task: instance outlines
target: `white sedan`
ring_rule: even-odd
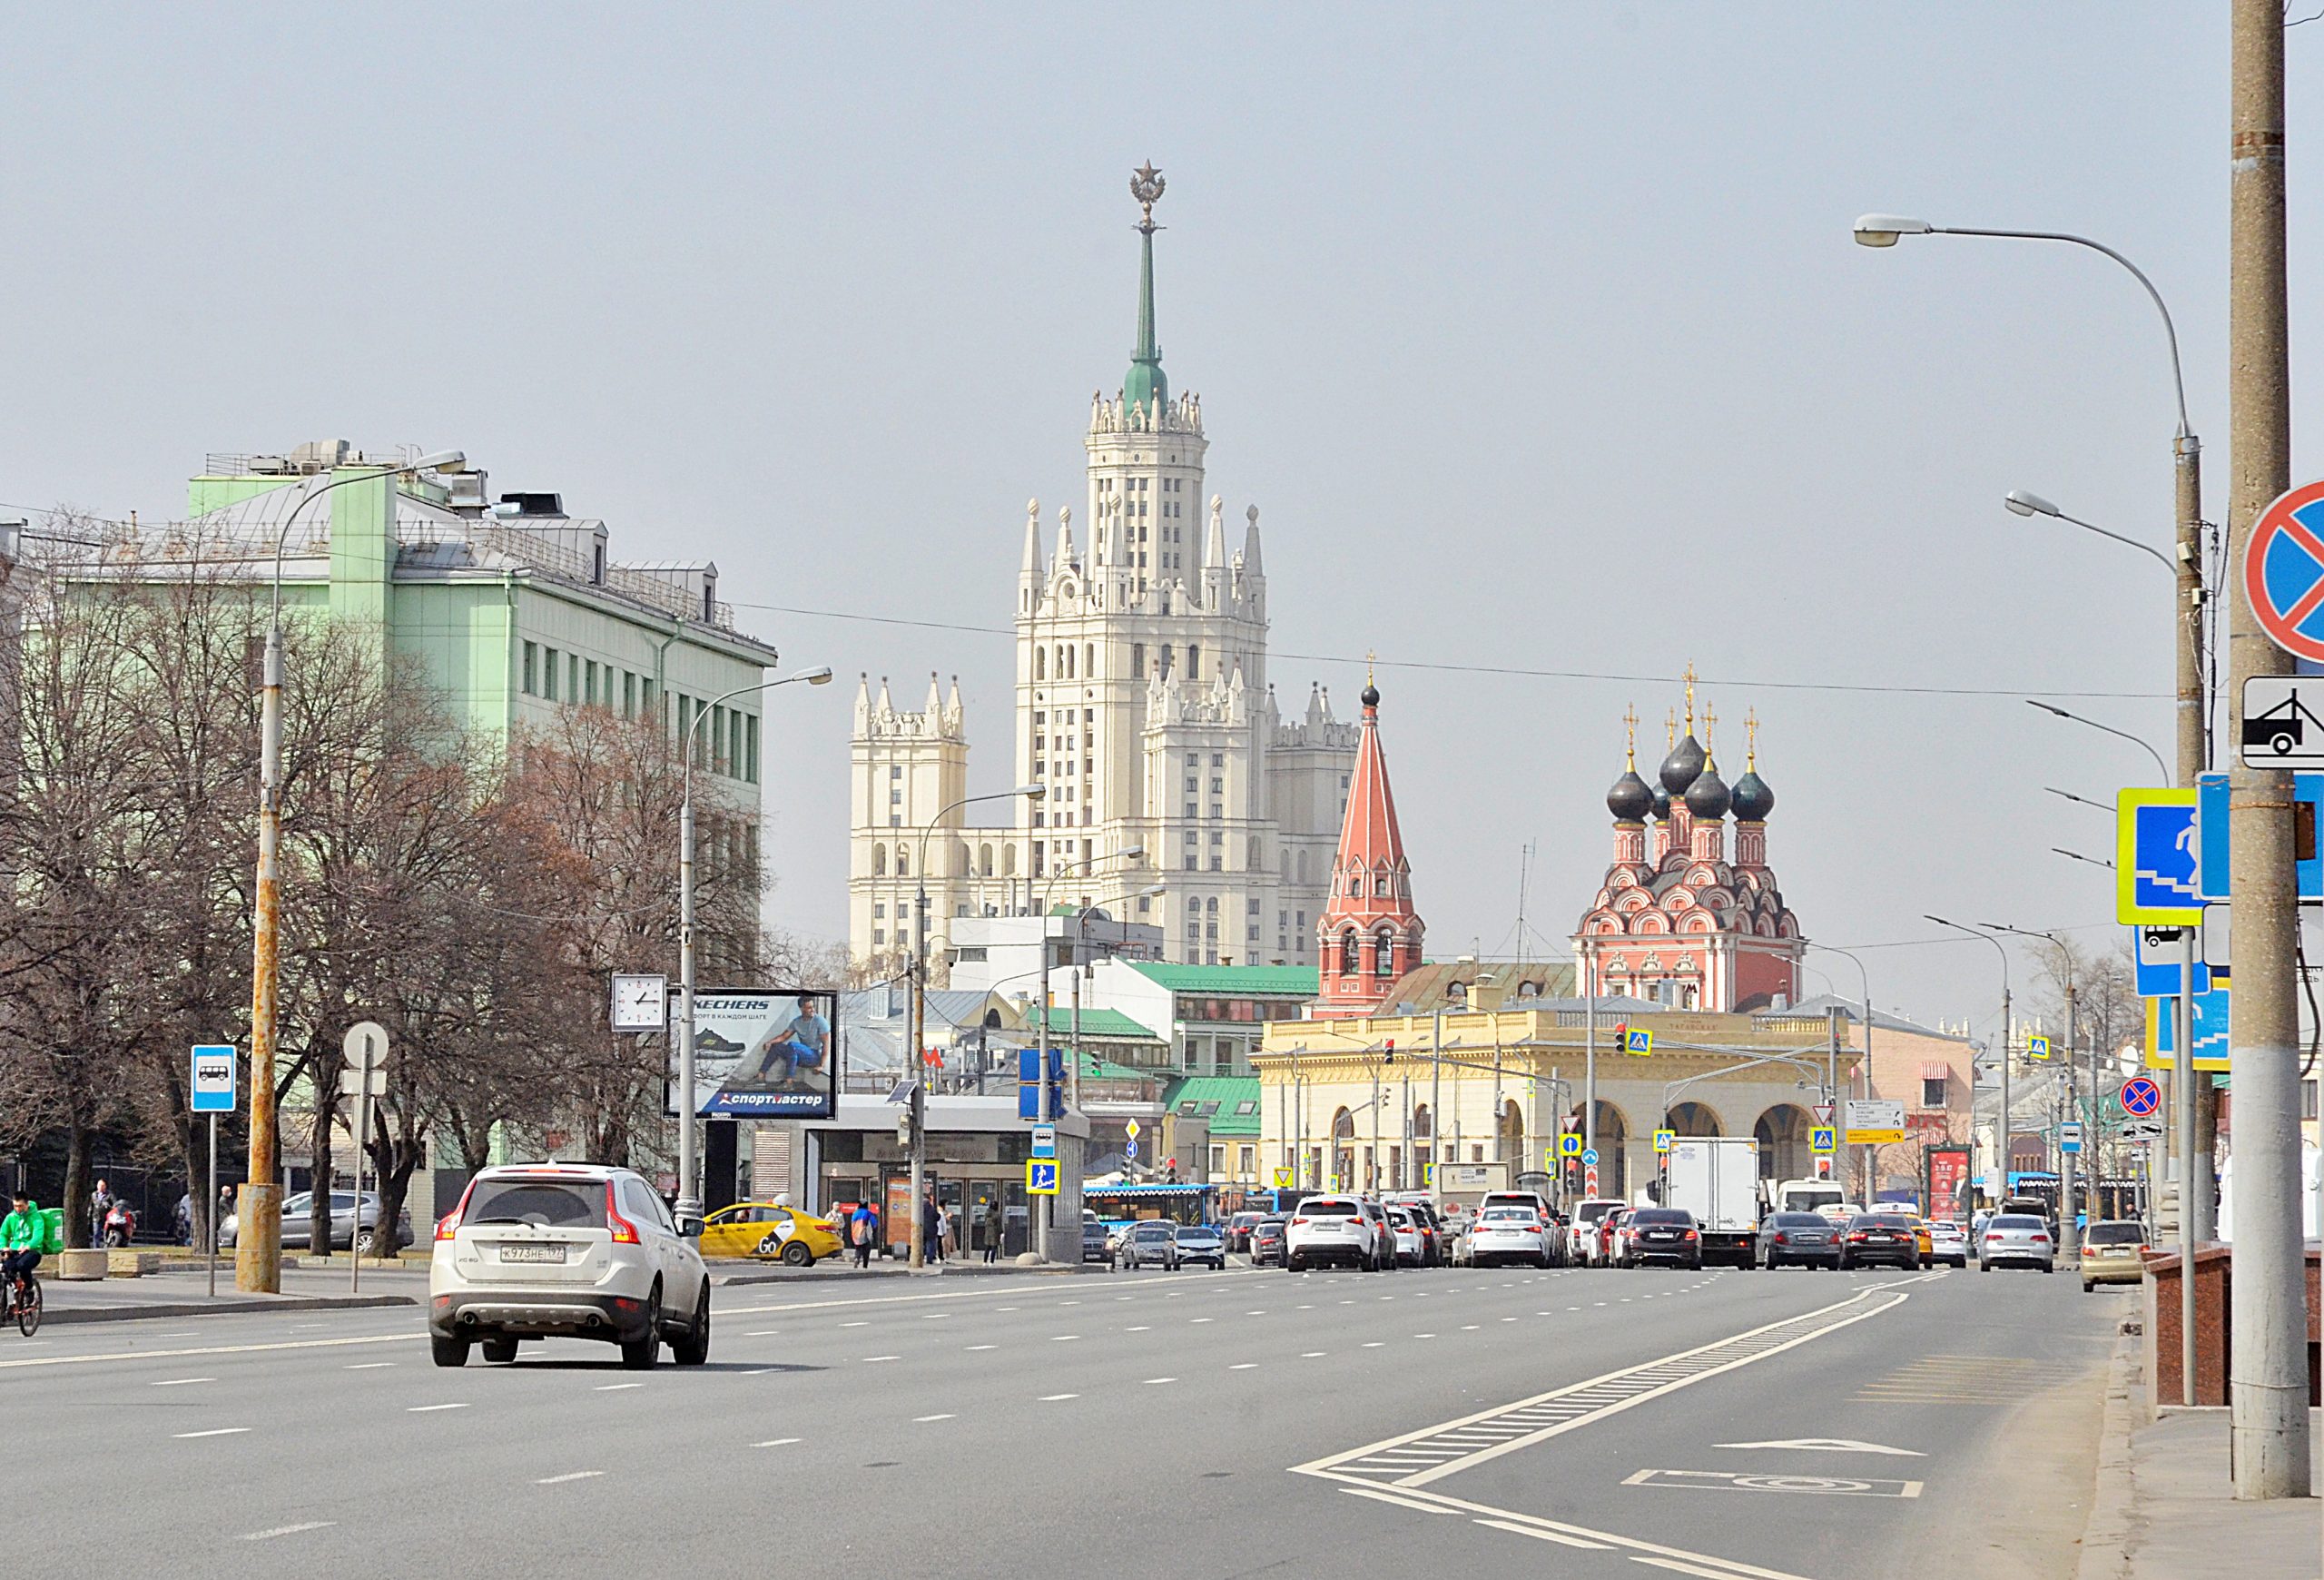
[[[1482,1209],[1464,1240],[1464,1260],[1480,1268],[1498,1262],[1522,1262],[1546,1269],[1552,1263],[1548,1229],[1536,1211],[1526,1208],[1498,1206]]]

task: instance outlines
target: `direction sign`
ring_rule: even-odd
[[[1667,1156],[1670,1151],[1676,1132],[1669,1129],[1658,1129],[1653,1133],[1653,1147],[1657,1155]]]
[[[1056,1195],[1059,1193],[1059,1168],[1057,1160],[1035,1158],[1027,1160],[1026,1190],[1029,1195]]]
[[[1584,1150],[1581,1155],[1586,1168],[1594,1170],[1600,1161],[1599,1152],[1595,1148]]]
[[[2027,1040],[2027,1055],[2032,1060],[2046,1062],[2052,1057],[2052,1041],[2047,1035],[2031,1034]]]
[[[2064,1121],[2060,1124],[2058,1135],[2059,1148],[2062,1153],[2070,1155],[2081,1152],[2083,1149],[2083,1125],[2077,1121]]]
[[[2224,1071],[2230,1069],[2230,1019],[2231,994],[2225,983],[2216,979],[2212,992],[2196,995],[2191,1002],[2191,1042],[2192,1068],[2198,1071]],[[2150,1070],[2171,1070],[2176,1066],[2175,999],[2146,1000],[2145,1065]]]
[[[1846,1140],[1849,1145],[1874,1145],[1901,1142],[1905,1138],[1905,1125],[1903,1101],[1888,1100],[1850,1100],[1846,1105]]]
[[[1581,1157],[1583,1153],[1583,1136],[1575,1132],[1564,1132],[1558,1138],[1557,1147],[1559,1155],[1566,1157]]]
[[[2157,1083],[2146,1076],[2137,1076],[2127,1081],[2120,1091],[2120,1102],[2125,1112],[2136,1118],[2144,1118],[2157,1113],[2162,1101],[2162,1092]]]
[[[1277,1167],[1273,1171],[1275,1188],[1278,1190],[1289,1189],[1293,1187],[1294,1180],[1294,1170],[1287,1167]]]
[[[2253,675],[2244,683],[2240,753],[2241,763],[2253,769],[2324,768],[2324,717],[2316,710],[2324,709],[2324,676]]]
[[[2324,662],[2324,480],[2290,489],[2270,504],[2248,531],[2240,572],[2253,617],[2272,641],[2298,657]]]
[[[1837,1128],[1827,1124],[1810,1127],[1810,1149],[1813,1155],[1828,1157],[1837,1150]]]
[[[196,1045],[192,1048],[190,1089],[192,1113],[233,1112],[237,1106],[237,1051],[232,1045]]]
[[[2194,925],[2201,922],[2201,897],[2197,885],[2197,790],[2191,788],[2124,788],[2117,796],[2117,917],[2124,924]]]

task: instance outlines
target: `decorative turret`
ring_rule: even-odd
[[[1333,866],[1331,894],[1318,927],[1321,992],[1313,1012],[1319,1016],[1369,1013],[1385,1001],[1396,980],[1421,963],[1423,925],[1412,903],[1409,874],[1378,729],[1379,692],[1367,676],[1357,752],[1337,854]]]
[[[1776,804],[1775,793],[1756,772],[1756,741],[1758,724],[1755,712],[1747,714],[1747,769],[1733,787],[1732,812],[1737,820],[1736,864],[1748,868],[1761,868],[1766,863],[1766,820]]]
[[[1654,807],[1654,793],[1635,770],[1635,730],[1637,716],[1633,707],[1626,709],[1624,716],[1627,731],[1625,771],[1608,792],[1607,804],[1615,819],[1614,860],[1616,864],[1642,864],[1645,859],[1644,818]]]

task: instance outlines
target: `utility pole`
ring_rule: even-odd
[[[2250,770],[2230,764],[2230,894],[2236,963],[2230,1027],[2238,1193],[2230,1368],[2230,1461],[2239,1499],[2306,1497],[2309,1485],[2295,953],[2298,922],[2290,773]],[[2290,487],[2288,312],[2286,272],[2283,15],[2278,0],[2235,0],[2231,12],[2230,326],[2230,479],[2227,564],[2240,567],[2251,528],[2271,501]],[[2292,673],[2292,659],[2257,627],[2239,575],[2230,575],[2230,740],[2240,739],[2242,685],[2250,676]]]
[[[1440,1141],[1443,1126],[1443,1111],[1441,1104],[1441,1079],[1443,1040],[1443,1012],[1441,1004],[1433,1014],[1431,1094],[1431,1121],[1429,1134],[1432,1165],[1441,1159],[1443,1150]],[[1423,1175],[1423,1187],[1433,1187],[1433,1171]]]
[[[1585,1008],[1585,1062],[1582,1111],[1583,1145],[1586,1153],[1594,1154],[1597,1143],[1596,1124],[1596,1003],[1597,991],[1594,968],[1594,946],[1586,938],[1582,943],[1582,992]],[[1588,1166],[1585,1162],[1584,1197],[1588,1195],[1586,1181]]]
[[[2061,1212],[2058,1246],[2059,1256],[2071,1268],[2078,1266],[2080,1245],[2076,1195],[2076,1154],[2064,1149],[2062,1131],[2053,1131],[2058,1137],[2061,1180]],[[2074,1088],[2074,1058],[2076,1026],[2076,996],[2071,955],[2066,957],[2064,1063],[2066,1078],[2066,1114],[2079,1116]],[[2082,1147],[2092,1148],[2094,1142],[2085,1130]],[[2053,1103],[2053,1117],[2058,1111]]]

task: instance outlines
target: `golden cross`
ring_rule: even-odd
[[[1638,721],[1633,704],[1627,705],[1623,717],[1626,725],[1626,768],[1630,771],[1635,771],[1635,734]]]
[[[1747,752],[1747,771],[1756,770],[1756,739],[1758,725],[1755,709],[1747,710],[1746,723],[1748,746]]]
[[[1666,712],[1666,751],[1674,749],[1677,737],[1677,722],[1676,710],[1672,709]]]
[[[1376,652],[1367,649],[1367,686],[1371,686],[1374,682],[1374,666],[1376,659]]]
[[[1687,733],[1692,734],[1695,719],[1694,696],[1698,675],[1690,659],[1682,674],[1685,684]]]
[[[1707,755],[1710,753],[1715,730],[1716,717],[1715,707],[1706,703],[1704,713],[1704,741]]]

